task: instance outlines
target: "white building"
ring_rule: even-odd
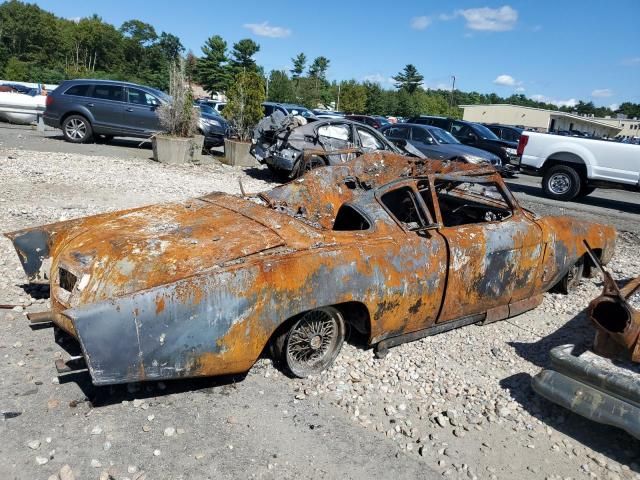
[[[640,119],[621,119],[589,117],[558,111],[507,104],[483,104],[481,105],[460,105],[464,110],[463,120],[484,123],[496,123],[517,126],[542,132],[566,130],[566,131],[575,130],[596,136],[611,138],[618,136],[625,137],[640,136]]]

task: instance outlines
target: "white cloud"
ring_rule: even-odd
[[[604,89],[596,89],[591,92],[591,97],[602,98],[610,97],[614,94],[613,93],[611,89],[606,88]]]
[[[541,94],[537,94],[530,97],[530,98],[536,101],[553,104],[559,107],[562,106],[571,107],[576,106],[579,102],[575,98],[571,98],[567,100],[560,100],[551,98]]]
[[[394,81],[392,77],[386,77],[380,73],[376,73],[374,74],[367,75],[363,77],[363,81],[366,81],[376,83],[383,85],[387,85],[386,84],[390,85],[395,83],[395,79]]]
[[[630,57],[632,58],[627,58],[622,60],[622,65],[629,66],[636,66],[640,65],[640,57]]]
[[[525,92],[526,89],[524,87],[520,86],[521,87],[517,87],[514,91],[520,93]]]
[[[611,104],[607,107],[610,109],[613,111],[614,111],[618,110],[620,105],[616,103],[612,103],[614,104]]]
[[[458,10],[454,13],[465,18],[467,28],[474,30],[487,31],[505,31],[513,29],[518,19],[518,12],[509,5],[506,5],[495,9],[487,7]]]
[[[442,14],[438,15],[438,19],[442,21],[448,21],[457,18],[458,14],[454,12],[455,13],[449,14]]]
[[[493,82],[494,84],[502,86],[513,86],[517,85],[517,83],[515,79],[511,76],[506,74],[500,74]]]
[[[423,30],[427,28],[432,22],[431,18],[427,16],[418,16],[412,18],[410,24],[412,29],[419,30]]]
[[[277,26],[273,26],[269,25],[267,21],[258,24],[252,23],[243,24],[243,27],[251,31],[254,35],[275,38],[282,38],[287,37],[291,35],[291,30],[287,28]]]

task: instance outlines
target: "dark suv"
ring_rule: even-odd
[[[430,116],[419,116],[408,119],[407,123],[411,123],[436,126],[448,131],[462,143],[471,146],[493,153],[499,157],[505,167],[510,164],[517,164],[517,142],[511,142],[499,139],[493,132],[483,125],[476,123],[444,117]]]
[[[61,128],[66,140],[75,143],[89,142],[95,135],[100,135],[108,140],[115,136],[148,137],[161,130],[156,110],[162,103],[168,102],[170,98],[164,93],[150,87],[124,82],[101,80],[70,80],[61,83],[47,98],[45,111],[43,117],[46,125],[57,128]]]

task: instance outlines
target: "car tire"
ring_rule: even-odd
[[[63,122],[62,127],[63,135],[68,142],[75,143],[85,143],[91,140],[93,136],[93,133],[91,125],[87,118],[81,115],[69,115]]]
[[[543,177],[542,183],[544,194],[550,198],[561,201],[566,201],[574,199],[580,193],[583,183],[579,173],[572,167],[565,165],[555,165],[547,169]]]
[[[290,374],[299,378],[305,378],[311,375],[317,375],[329,367],[336,359],[343,345],[345,336],[345,324],[342,314],[335,307],[323,307],[307,312],[293,322],[289,328],[276,339],[273,344],[272,352],[279,356],[280,360]]]
[[[584,197],[589,195],[595,191],[597,187],[589,186],[585,184],[584,183],[578,195],[578,197]]]
[[[584,258],[582,258],[574,264],[560,281],[553,287],[552,291],[556,293],[569,294],[575,290],[582,280],[584,269]]]

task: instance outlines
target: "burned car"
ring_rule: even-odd
[[[376,151],[384,151],[402,153],[400,149],[391,143],[378,132],[372,128],[360,123],[344,119],[330,119],[307,123],[305,119],[297,116],[286,116],[279,112],[262,120],[254,131],[251,153],[259,162],[267,165],[271,170],[289,178],[295,178],[314,168],[342,163],[364,153]],[[424,158],[420,152],[414,149],[411,154]]]
[[[291,374],[301,377],[317,374],[330,366],[339,353],[348,328],[359,332],[381,357],[394,345],[465,325],[492,322],[513,316],[539,305],[544,292],[558,285],[567,291],[590,265],[582,239],[587,240],[605,264],[613,254],[616,234],[613,228],[563,216],[540,218],[520,206],[494,168],[453,162],[428,161],[377,151],[336,166],[315,169],[299,179],[254,196],[214,193],[182,202],[149,206],[77,219],[8,233],[30,280],[50,283],[52,310],[31,318],[42,323],[48,321],[79,340],[83,359],[95,385],[247,372],[268,346]]]

